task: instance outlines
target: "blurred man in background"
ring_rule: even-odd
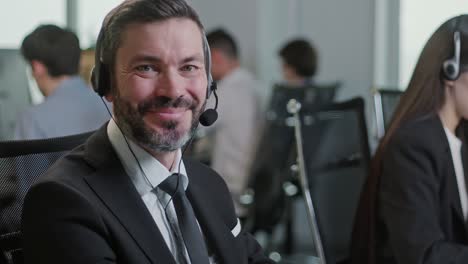
[[[35,139],[56,137],[82,133],[95,130],[110,118],[102,102],[78,75],[81,51],[78,38],[74,33],[54,25],[41,25],[23,39],[20,51],[31,68],[32,75],[45,98],[44,102],[28,109],[20,115],[15,128],[15,139]]]
[[[314,84],[313,78],[317,71],[318,58],[316,49],[314,48],[310,42],[304,39],[295,39],[286,43],[278,52],[282,62],[282,71],[283,77],[287,84],[291,86],[302,86]]]
[[[242,218],[246,216],[246,209],[240,204],[239,199],[247,186],[251,164],[256,143],[256,137],[258,133],[260,108],[259,99],[256,91],[257,83],[253,76],[246,70],[240,67],[238,47],[233,37],[223,29],[218,29],[206,34],[209,43],[212,57],[212,76],[218,84],[218,93],[220,102],[218,110],[219,118],[215,125],[215,131],[212,158],[212,168],[223,176],[232,194],[238,216]]]

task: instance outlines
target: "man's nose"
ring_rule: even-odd
[[[165,96],[172,99],[180,97],[184,94],[184,79],[175,71],[168,70],[168,71],[164,73],[161,77],[161,81],[159,83],[159,87],[156,88],[158,96]]]

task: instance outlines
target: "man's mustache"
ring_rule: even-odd
[[[192,100],[187,99],[183,97],[179,97],[175,99],[172,99],[168,97],[158,97],[150,99],[149,99],[138,104],[138,112],[142,115],[150,111],[154,111],[158,109],[159,108],[186,108],[192,110],[196,109],[196,103]]]

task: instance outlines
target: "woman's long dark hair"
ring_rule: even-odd
[[[461,40],[461,65],[468,65],[468,29],[468,15],[462,15],[450,19],[441,25],[428,40],[421,53],[408,86],[401,98],[385,135],[382,139],[371,162],[370,173],[363,188],[355,220],[352,238],[351,255],[352,263],[358,264],[376,264],[377,235],[378,203],[378,193],[380,177],[382,170],[382,160],[388,145],[401,125],[409,120],[432,113],[437,113],[443,105],[445,98],[444,77],[442,67],[444,61],[454,56],[454,32],[459,31]]]

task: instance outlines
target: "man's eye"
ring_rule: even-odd
[[[198,67],[193,65],[185,65],[187,66],[183,66],[182,69],[183,71],[187,71],[191,72],[189,71],[194,71],[198,69]]]
[[[138,71],[142,72],[146,72],[154,70],[153,67],[152,67],[149,65],[139,65],[141,66],[137,66],[136,69]]]

